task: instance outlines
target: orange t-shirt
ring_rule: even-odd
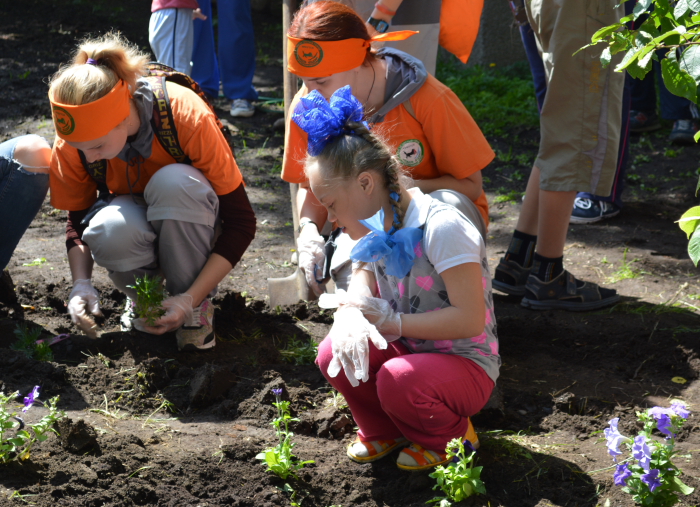
[[[191,161],[191,165],[200,170],[211,184],[217,195],[225,195],[235,190],[242,183],[242,175],[227,143],[216,123],[214,114],[195,92],[182,86],[168,82],[166,84],[180,145]],[[58,209],[76,211],[87,209],[96,201],[97,184],[85,170],[78,151],[57,137],[52,154],[50,172],[51,205]],[[140,177],[137,181],[138,169],[136,165],[128,167],[127,163],[118,158],[108,159],[107,184],[110,191],[118,195],[129,194],[130,190],[126,175],[128,170],[132,193],[143,193],[152,175],[164,166],[176,163],[154,134],[151,156],[141,163]]]
[[[488,142],[465,107],[451,90],[429,74],[427,80],[410,99],[415,118],[408,112],[402,103],[388,112],[383,122],[372,126],[380,133],[414,180],[430,179],[449,174],[457,179],[463,179],[486,167],[493,159],[495,155]],[[301,183],[306,181],[303,165],[307,152],[307,134],[292,121],[290,113],[286,130],[285,148],[282,177],[286,182]],[[488,204],[483,189],[481,195],[475,202],[488,225]],[[292,101],[290,112],[294,110],[300,98],[309,92],[303,86]]]

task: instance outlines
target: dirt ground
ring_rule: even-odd
[[[180,505],[262,507],[293,504],[282,480],[267,472],[254,455],[275,443],[271,389],[281,387],[298,422],[293,425],[298,457],[316,460],[288,484],[297,492],[295,503],[307,506],[419,506],[434,497],[429,474],[398,471],[391,457],[365,466],[350,462],[343,451],[355,427],[347,407],[330,390],[317,368],[294,349],[324,337],[333,318],[312,303],[269,309],[266,278],[291,275],[290,257],[293,241],[288,186],[279,180],[283,135],[271,126],[281,115],[279,106],[266,101],[251,119],[231,120],[225,98],[216,103],[236,133],[237,155],[258,220],[257,238],[220,288],[216,302],[216,350],[195,354],[177,353],[173,336],[156,337],[119,331],[118,322],[125,296],[113,289],[101,268],[94,275],[105,315],[98,340],[86,339],[72,326],[65,305],[71,285],[63,238],[65,214],[45,204],[15,252],[8,268],[16,291],[0,297],[0,391],[25,393],[41,384],[43,400],[56,395],[70,419],[60,426],[61,438],[53,436],[34,449],[30,459],[0,468],[0,505],[81,506]],[[479,458],[488,495],[469,499],[464,505],[515,506],[632,506],[631,500],[612,483],[611,461],[600,433],[611,417],[620,417],[622,433],[635,432],[635,411],[677,398],[700,410],[700,287],[698,271],[687,257],[685,236],[673,222],[695,202],[699,147],[670,147],[667,127],[655,134],[633,138],[623,214],[600,224],[571,227],[566,250],[566,266],[578,277],[618,289],[623,301],[614,308],[595,313],[533,312],[520,307],[518,299],[494,294],[503,365],[498,384],[502,398],[473,418],[482,443]],[[47,78],[67,59],[77,37],[115,27],[147,50],[148,1],[27,0],[0,3],[0,141],[29,132],[53,136],[46,93]],[[483,173],[492,209],[487,252],[493,269],[504,251],[518,215],[520,199],[540,139],[536,129],[518,129],[490,140],[499,157]],[[258,69],[255,82],[263,97],[281,97],[281,9],[277,1],[254,14],[258,48]],[[70,338],[54,346],[54,362],[36,362],[11,349],[17,324],[23,321],[42,327],[42,337],[71,332]],[[679,437],[679,465],[689,486],[700,487],[700,426],[694,414]],[[682,505],[699,505],[700,489],[682,500]],[[28,420],[39,420],[43,407],[28,412]],[[17,490],[24,498],[7,499]]]

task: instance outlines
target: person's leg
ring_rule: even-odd
[[[41,207],[49,186],[49,177],[48,172],[51,153],[51,148],[43,138],[35,135],[28,135],[8,140],[0,144],[0,239],[0,269],[5,269],[22,236]]]
[[[242,99],[249,101],[256,101],[259,96],[252,83],[254,77],[256,52],[250,4],[250,0],[219,0],[218,12],[219,16],[219,51],[218,51],[224,94],[228,100]]]
[[[191,71],[191,63],[193,51],[193,32],[192,9],[183,9],[170,8],[159,10],[151,14],[149,26],[149,41],[157,61],[174,68],[178,71],[189,75]]]
[[[540,111],[544,102],[547,86],[545,71],[541,55],[537,47],[536,39],[531,27],[528,23],[519,27],[523,44],[529,64],[533,80],[538,107]]]
[[[450,439],[463,437],[469,426],[469,418],[480,410],[489,399],[494,383],[480,366],[468,359],[455,355],[435,353],[416,353],[393,358],[383,364],[376,375],[377,391],[382,411],[388,415],[393,423],[406,438],[426,449],[443,452]]]
[[[151,178],[144,192],[144,199],[147,205],[147,219],[158,237],[158,259],[160,267],[165,276],[167,290],[172,295],[180,294],[189,289],[208,259],[214,244],[216,219],[218,214],[219,201],[212,187],[200,171],[186,164],[173,164],[162,168]]]
[[[358,428],[358,435],[364,441],[397,439],[403,435],[392,419],[384,410],[377,391],[377,375],[383,364],[392,359],[409,353],[405,346],[397,341],[388,344],[387,349],[379,350],[370,341],[369,346],[369,380],[365,382],[360,381],[359,386],[353,387],[348,380],[343,370],[335,377],[330,377],[327,372],[328,367],[332,359],[332,347],[330,337],[326,337],[319,346],[316,363],[331,386],[343,395],[351,411]]]
[[[198,2],[202,13],[208,18],[205,20],[195,19],[193,23],[194,36],[192,62],[192,78],[199,83],[202,89],[213,98],[219,97],[220,79],[219,66],[216,54],[213,29],[211,0],[199,0]]]

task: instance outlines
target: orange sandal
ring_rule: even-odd
[[[405,445],[409,442],[403,437],[395,439],[389,440],[363,441],[357,436],[354,442],[349,445],[347,449],[347,454],[350,459],[359,463],[366,463],[375,461],[384,457],[400,446]]]
[[[397,466],[401,469],[411,471],[418,471],[432,468],[444,464],[448,462],[447,453],[425,449],[421,446],[415,443],[411,443],[408,447],[402,450],[397,459]],[[474,449],[478,449],[480,445],[477,435],[470,420],[469,421],[469,426],[462,441],[468,440]]]

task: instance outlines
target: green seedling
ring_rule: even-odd
[[[160,276],[150,277],[145,274],[143,278],[135,278],[134,286],[127,286],[136,290],[137,298],[134,307],[134,311],[140,318],[144,318],[147,324],[153,326],[158,319],[165,314],[165,310],[161,306],[165,296],[162,284],[162,280]]]
[[[0,464],[15,460],[25,460],[29,458],[32,446],[37,442],[42,442],[47,439],[50,432],[57,432],[52,428],[56,422],[65,416],[65,412],[57,410],[58,396],[52,398],[43,405],[50,411],[41,420],[33,424],[26,423],[18,413],[9,409],[9,404],[19,396],[18,392],[7,395],[0,391]],[[26,413],[34,403],[43,403],[38,400],[40,386],[36,386],[24,399],[24,407],[21,412]]]
[[[474,460],[476,452],[473,448],[467,453],[461,439],[455,438],[448,443],[446,449],[447,457],[454,459],[446,466],[439,465],[429,476],[437,480],[437,484],[433,488],[434,490],[441,489],[445,496],[441,497],[436,497],[425,503],[438,503],[438,507],[450,507],[453,502],[459,502],[475,494],[486,494],[486,490],[480,477],[483,467],[474,467]]]
[[[627,256],[629,249],[625,247],[623,254],[623,259],[620,268],[615,271],[609,278],[610,283],[615,283],[622,280],[637,278],[645,274],[649,274],[648,272],[641,270],[633,269],[632,264],[638,260],[634,259],[631,261],[627,262]]]
[[[293,363],[296,365],[312,365],[316,358],[318,349],[318,345],[311,340],[304,342],[302,340],[294,338],[290,338],[287,343],[287,346],[279,351],[282,357],[286,362]]]
[[[11,348],[18,351],[24,352],[27,357],[33,359],[40,361],[53,361],[53,353],[47,342],[36,343],[43,329],[36,327],[30,328],[26,322],[21,322],[16,328],[13,333],[18,337],[18,341],[12,344]]]
[[[285,480],[290,476],[297,478],[296,472],[301,469],[307,464],[314,463],[314,460],[301,461],[291,452],[295,444],[291,440],[293,434],[288,427],[289,423],[299,421],[299,419],[291,417],[289,409],[290,402],[281,400],[282,388],[272,390],[277,401],[272,403],[277,409],[278,413],[278,417],[271,423],[275,428],[279,441],[277,446],[266,450],[256,456],[256,459],[263,461],[267,464],[267,471],[271,471],[281,478]]]
[[[38,258],[28,263],[24,263],[21,265],[29,267],[40,266],[47,262],[47,258]]]

